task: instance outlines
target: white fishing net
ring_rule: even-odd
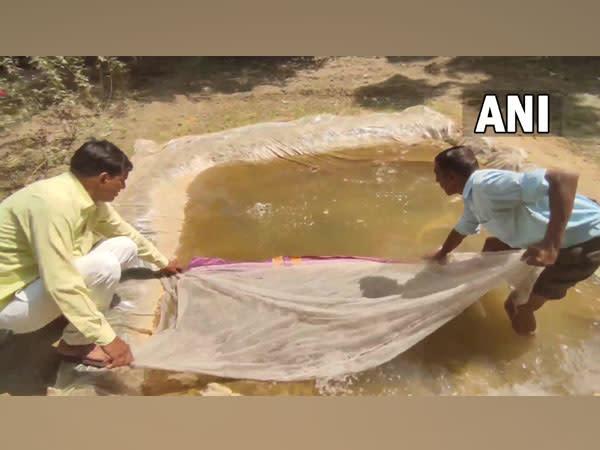
[[[420,263],[414,264],[384,262],[355,258],[309,259],[279,259],[264,263],[237,263],[196,267],[185,273],[163,298],[161,322],[157,333],[134,351],[135,366],[202,373],[234,378],[287,381],[323,377],[333,377],[378,366],[406,350],[456,316],[490,290],[507,282],[519,291],[518,303],[527,298],[539,270],[520,261],[521,251],[486,254],[461,254],[446,265]]]

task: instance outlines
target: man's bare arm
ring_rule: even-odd
[[[453,228],[448,235],[445,241],[440,249],[436,252],[432,254],[427,256],[427,259],[431,259],[440,262],[444,261],[448,253],[452,251],[457,247],[458,247],[465,237],[465,236],[458,232]]]
[[[579,176],[575,173],[557,170],[547,170],[545,177],[549,184],[550,220],[543,241],[528,248],[523,256],[523,260],[531,265],[545,266],[553,264],[556,260],[563,241],[564,232],[572,211],[577,188],[577,184]]]

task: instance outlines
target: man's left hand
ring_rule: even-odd
[[[523,261],[530,265],[539,266],[548,266],[554,264],[558,256],[559,249],[548,243],[543,241],[529,247],[524,253],[522,257]]]

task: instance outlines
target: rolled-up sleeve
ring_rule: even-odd
[[[470,235],[475,234],[479,232],[479,223],[477,219],[467,204],[464,205],[463,213],[461,217],[457,223],[454,228],[457,232],[463,235]]]
[[[89,291],[82,276],[74,265],[73,248],[73,227],[68,217],[64,215],[64,209],[48,203],[41,198],[34,196],[29,203],[17,217],[35,256],[38,266],[39,273],[50,296],[68,320],[86,337],[98,345],[106,345],[113,341],[116,336],[115,332],[90,297]]]
[[[122,219],[112,206],[106,203],[101,203],[98,205],[97,220],[93,229],[105,237],[127,236],[134,241],[138,248],[138,254],[142,259],[155,264],[160,268],[166,267],[169,261],[149,240],[144,237],[134,228]]]

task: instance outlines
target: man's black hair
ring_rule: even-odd
[[[98,140],[93,139],[83,144],[73,155],[70,162],[70,168],[73,173],[78,176],[85,177],[96,176],[106,171],[110,176],[116,176],[130,171],[134,168],[126,154],[120,150],[117,146],[106,140]]]
[[[467,146],[456,146],[445,150],[438,154],[435,158],[439,168],[443,171],[451,171],[460,176],[467,178],[476,170],[479,168],[478,162],[471,148]]]

